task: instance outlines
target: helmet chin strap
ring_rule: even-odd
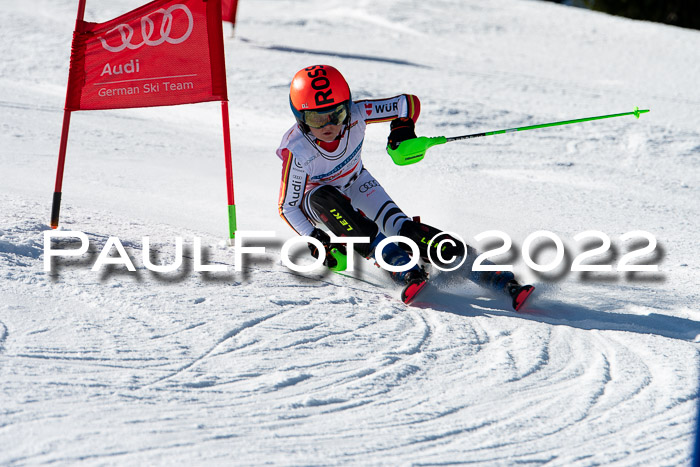
[[[331,159],[328,154],[321,150],[315,140],[310,135],[310,130],[308,133],[303,131],[303,128],[302,133],[309,143],[313,146],[320,156],[326,159]],[[343,129],[336,139],[340,138],[342,140],[346,133],[349,129],[349,118],[343,126]],[[332,158],[337,159],[343,156],[347,151],[349,144],[349,137],[346,138],[345,146],[340,154]]]
[[[347,115],[345,120],[343,123],[343,128],[338,137],[336,138],[343,138],[346,132],[347,131],[348,131],[350,127],[351,117],[351,102],[353,101],[350,101],[347,106]],[[346,150],[347,148],[347,141],[346,143]]]

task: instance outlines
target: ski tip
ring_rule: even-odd
[[[530,296],[534,291],[535,287],[531,285],[525,285],[519,288],[513,297],[512,305],[515,311],[520,311]]]
[[[402,302],[408,305],[412,302],[423,288],[427,285],[427,281],[423,281],[409,284],[403,290],[401,294],[401,298]]]

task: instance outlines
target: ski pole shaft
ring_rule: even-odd
[[[630,112],[591,117],[541,124],[487,132],[446,138],[446,142],[468,139],[479,137],[495,135],[542,128],[578,123],[589,121],[611,118],[624,116],[633,115],[637,118],[643,113],[649,112],[651,110],[641,110],[636,106],[634,111]]]
[[[650,110],[641,110],[636,106],[633,112],[629,112],[591,117],[521,127],[452,137],[436,136],[438,137],[418,137],[401,142],[397,148],[393,149],[387,145],[387,151],[396,165],[408,165],[416,163],[423,159],[427,150],[431,147],[449,142],[480,137],[535,129],[576,123],[632,115],[638,118],[641,114],[649,112]]]

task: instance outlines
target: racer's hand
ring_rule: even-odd
[[[319,252],[318,248],[312,243],[307,243],[312,255],[316,258],[319,258],[320,254],[323,254],[325,258],[323,264],[329,268],[333,268],[337,266],[337,260],[332,256],[331,251],[336,249],[345,256],[347,254],[345,244],[340,244],[332,243],[328,234],[321,229],[315,228],[309,236],[319,240],[323,245],[325,251]]]
[[[399,144],[403,141],[417,137],[415,133],[415,123],[410,117],[403,117],[392,120],[390,127],[391,130],[389,135],[387,145],[394,150],[398,148]]]

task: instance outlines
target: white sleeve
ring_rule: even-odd
[[[289,150],[285,149],[278,152],[283,161],[283,167],[280,187],[279,204],[279,214],[298,234],[303,236],[308,235],[313,231],[314,226],[309,220],[301,208],[302,200],[306,188],[308,176],[294,156]]]

